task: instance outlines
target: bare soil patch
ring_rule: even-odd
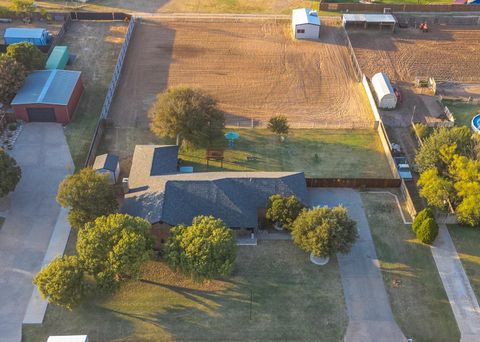
[[[77,169],[83,166],[107,92],[128,25],[123,22],[91,21],[74,21],[60,44],[68,46],[70,53],[76,56],[75,62],[67,68],[81,71],[85,89],[72,121],[67,125],[65,131],[70,150]]]
[[[376,30],[356,30],[348,33],[360,65],[364,73],[370,77],[377,72],[384,71],[394,81],[413,81],[416,76],[430,76],[439,80],[462,81],[480,81],[480,28],[469,26],[456,27],[452,26],[433,25],[430,32],[424,33],[417,29],[412,28],[404,29],[397,29],[396,33]]]
[[[115,127],[148,127],[147,111],[157,95],[169,87],[183,85],[201,89],[217,98],[220,108],[227,113],[227,125],[250,126],[252,120],[258,125],[264,125],[272,115],[282,114],[288,117],[292,127],[301,128],[372,128],[373,118],[362,85],[355,80],[353,68],[345,44],[345,38],[341,28],[331,24],[322,25],[320,41],[294,41],[291,36],[289,23],[285,21],[239,22],[172,22],[145,20],[136,29],[129,50],[120,85],[110,113]]]

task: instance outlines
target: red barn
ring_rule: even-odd
[[[27,122],[56,122],[66,124],[71,120],[84,89],[81,77],[81,72],[77,71],[63,70],[44,70],[32,72],[26,79],[24,84],[11,103],[12,107],[17,119],[23,120]]]

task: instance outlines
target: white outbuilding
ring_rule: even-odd
[[[294,9],[292,12],[292,24],[293,36],[297,39],[318,39],[320,35],[320,20],[316,11],[312,9],[306,8],[299,9]]]
[[[394,109],[397,104],[397,98],[394,90],[388,77],[385,73],[381,72],[376,74],[372,77],[371,82],[375,92],[377,100],[378,107],[384,109]]]

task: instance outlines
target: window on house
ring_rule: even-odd
[[[305,29],[297,29],[297,33],[305,33]]]

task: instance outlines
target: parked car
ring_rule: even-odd
[[[394,160],[396,164],[400,177],[405,180],[413,180],[413,178],[407,158],[403,156],[404,157],[394,157]]]

